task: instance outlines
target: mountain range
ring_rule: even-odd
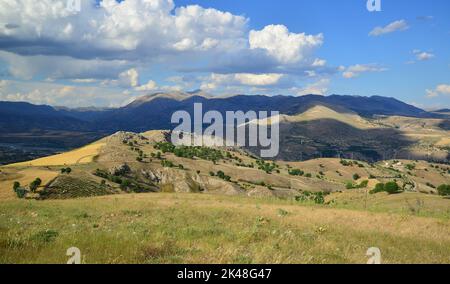
[[[172,112],[179,110],[184,110],[193,113],[193,103],[203,103],[203,111],[216,110],[222,113],[241,110],[245,112],[250,110],[259,111],[265,110],[270,111],[279,110],[281,114],[292,115],[301,113],[314,106],[321,105],[342,112],[354,112],[363,117],[372,117],[376,115],[392,115],[422,118],[436,118],[441,116],[436,113],[432,113],[407,104],[395,99],[377,96],[369,97],[330,95],[326,96],[310,95],[297,97],[287,96],[253,96],[241,95],[226,97],[215,97],[201,93],[158,93],[141,97],[123,107],[111,109],[98,109],[94,108],[74,109],[31,104],[23,102],[0,102],[0,129],[4,132],[23,132],[35,130],[86,131],[99,131],[111,133],[122,130],[127,131],[140,132],[155,129],[169,129],[173,127],[170,122]]]
[[[0,102],[0,144],[15,145],[27,146],[66,149],[79,147],[118,131],[126,131],[140,133],[152,130],[169,130],[175,127],[171,122],[171,116],[175,111],[184,110],[193,115],[193,103],[203,103],[203,112],[214,110],[224,114],[228,111],[280,111],[280,153],[277,159],[288,160],[306,160],[321,157],[333,157],[340,156],[368,161],[377,161],[395,157],[399,158],[433,160],[445,160],[449,158],[448,150],[450,146],[449,131],[450,120],[447,114],[426,111],[392,98],[376,96],[368,97],[335,95],[327,96],[310,95],[298,97],[286,96],[256,96],[240,95],[225,97],[218,97],[200,92],[188,93],[157,93],[141,97],[126,106],[106,109],[88,108],[75,109],[37,105],[21,102]],[[19,153],[8,158],[9,162],[20,161],[41,156],[40,152],[28,154]],[[2,152],[10,155],[12,150],[0,148],[0,158],[4,158]],[[247,149],[256,154],[260,149]]]

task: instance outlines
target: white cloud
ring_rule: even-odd
[[[0,1],[0,18],[4,24],[14,25],[14,29],[7,28],[3,25],[0,26],[0,37],[13,40],[15,46],[10,47],[14,52],[32,54],[41,54],[44,49],[46,54],[54,54],[94,58],[100,57],[120,59],[125,59],[135,56],[129,51],[136,51],[140,57],[153,57],[157,55],[171,52],[205,50],[216,48],[224,50],[242,41],[245,37],[248,20],[244,17],[234,15],[214,9],[206,9],[196,5],[176,8],[172,0],[127,0],[119,2],[115,0],[102,0],[97,6],[94,0],[82,0],[82,9],[81,13],[74,14],[66,10],[66,0],[42,0],[38,1],[16,0],[16,1]]]
[[[119,83],[124,86],[137,87],[139,84],[139,75],[138,71],[134,68],[127,70],[119,74]]]
[[[323,78],[315,82],[307,85],[303,88],[293,88],[291,91],[295,92],[298,96],[311,95],[309,94],[320,95],[325,95],[328,91],[329,85],[331,80],[327,78]]]
[[[415,55],[417,60],[422,61],[426,61],[431,59],[435,57],[435,55],[431,53],[422,51],[420,50],[413,50],[413,54]]]
[[[351,66],[347,67],[347,68],[343,66],[339,67],[339,70],[343,72],[343,74],[342,72],[343,77],[348,79],[357,77],[363,73],[374,72],[383,72],[387,70],[386,68],[382,67],[377,64],[358,64]]]
[[[444,84],[440,84],[442,85],[439,85],[434,89],[433,90],[429,89],[426,90],[426,95],[428,98],[432,98],[437,97],[441,95],[450,95],[450,85]]]
[[[125,93],[117,89],[104,87],[88,86],[73,86],[54,83],[39,82],[21,81],[7,80],[4,88],[0,88],[0,100],[11,101],[24,101],[36,104],[46,104],[56,106],[69,106],[73,107],[92,106],[117,106],[121,105],[123,101],[130,98],[130,94]]]
[[[214,73],[209,76],[205,77],[200,87],[200,89],[209,91],[224,87],[249,86],[254,87],[264,87],[277,85],[286,75],[273,73],[265,74],[252,74],[248,73],[226,74],[216,74]]]
[[[136,87],[135,88],[136,91],[153,91],[157,89],[158,87],[155,81],[151,80],[149,80],[146,84]]]
[[[234,74],[234,79],[238,82],[244,85],[253,86],[262,86],[273,85],[279,82],[280,80],[283,76],[282,74],[248,74],[243,73],[239,74]]]
[[[283,25],[270,25],[259,31],[254,30],[250,31],[249,37],[250,49],[262,49],[281,63],[286,64],[293,64],[304,60],[317,48],[322,45],[324,38],[322,34],[315,35],[307,35],[304,33],[292,33]]]
[[[399,20],[391,23],[384,27],[377,27],[372,30],[369,34],[371,36],[379,36],[399,31],[404,31],[408,29],[409,27],[406,21],[404,20]]]

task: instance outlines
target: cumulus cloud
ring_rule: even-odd
[[[139,83],[139,75],[138,71],[134,68],[127,70],[119,74],[119,80],[120,84],[124,86],[137,87]]]
[[[270,25],[259,31],[251,30],[249,36],[250,49],[262,49],[281,63],[288,64],[298,63],[306,58],[314,50],[323,44],[324,39],[322,34],[314,35],[307,35],[303,33],[298,34],[292,33],[283,25]]]
[[[0,2],[0,17],[5,23],[17,27],[11,30],[0,25],[0,41],[8,41],[8,50],[23,54],[53,54],[84,58],[111,57],[122,59],[137,56],[151,56],[162,52],[202,50],[216,48],[228,48],[245,35],[247,19],[214,9],[206,9],[196,5],[176,8],[172,0],[129,0],[118,2],[114,0],[103,0],[96,5],[94,0],[82,0],[82,11],[75,15],[66,9],[66,0],[42,0],[38,1],[18,0]],[[128,53],[137,50],[138,54]]]
[[[346,67],[342,66],[340,67],[340,71],[342,71],[342,76],[347,79],[354,78],[359,76],[363,73],[374,72],[383,72],[387,70],[386,68],[382,67],[377,64],[358,64],[352,66]]]
[[[136,87],[135,88],[136,91],[153,91],[157,89],[158,87],[155,81],[151,80],[149,80],[146,84]]]
[[[201,86],[207,89],[248,87],[261,88],[292,87],[294,81],[292,77],[315,77],[336,72],[333,68],[329,68],[325,59],[318,58],[313,54],[324,43],[324,36],[320,33],[315,35],[293,32],[283,25],[269,25],[259,30],[249,30],[247,17],[196,5],[176,7],[173,0],[81,0],[81,13],[66,10],[67,0],[18,0],[13,1],[0,1],[0,59],[9,75],[16,78],[30,80],[37,77],[48,82],[67,80],[77,85],[76,90],[66,89],[69,94],[95,84],[98,89],[117,88],[122,96],[135,92],[162,90],[179,90]],[[195,74],[200,71],[209,74],[200,80],[185,80],[189,75],[179,82],[171,82],[167,87],[158,81],[139,82],[140,72],[150,70],[154,65],[171,73]],[[28,98],[36,102],[37,93],[29,88],[16,93],[16,98]],[[47,92],[58,97],[58,91]],[[46,94],[47,88],[42,89],[39,94]],[[62,102],[62,97],[54,102]]]
[[[386,26],[382,27],[377,27],[372,30],[369,34],[371,36],[379,36],[395,32],[400,31],[404,31],[408,29],[409,27],[406,21],[404,20],[399,20],[391,23]]]
[[[440,84],[442,85],[438,85],[435,89],[427,89],[426,91],[426,95],[428,98],[432,98],[437,97],[441,95],[450,95],[450,85],[446,84]]]
[[[253,86],[262,86],[273,85],[279,82],[279,80],[284,76],[281,74],[235,74],[234,77],[235,80],[244,85]]]
[[[238,86],[261,87],[274,86],[280,84],[286,76],[282,74],[268,73],[270,74],[252,74],[248,73],[228,74],[216,74],[214,73],[209,76],[205,77],[200,87],[200,89],[209,91],[217,89],[221,87],[232,86]]]

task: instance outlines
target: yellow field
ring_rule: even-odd
[[[7,168],[2,170],[3,175],[0,178],[0,200],[16,199],[15,194],[13,190],[13,182],[18,181],[22,186],[28,185],[37,178],[40,178],[42,181],[42,185],[45,185],[57,176],[58,172],[45,169],[33,168],[29,168],[15,172],[10,172]]]
[[[100,150],[106,143],[94,143],[78,149],[69,152],[47,157],[42,158],[31,161],[13,164],[12,164],[7,167],[30,166],[47,166],[68,165],[83,164],[92,162],[95,156],[99,154]]]
[[[444,138],[442,138],[437,144],[436,142],[436,146],[450,146],[450,138],[446,137]]]

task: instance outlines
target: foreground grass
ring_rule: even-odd
[[[450,263],[450,221],[440,218],[428,218],[394,214],[358,211],[311,206],[302,206],[283,201],[252,199],[248,198],[193,194],[137,194],[109,196],[85,199],[53,201],[26,201],[20,200],[0,202],[0,263],[67,263],[66,249],[74,246],[81,249],[83,263],[363,263],[367,262],[366,252],[369,247],[380,247],[383,263]]]

